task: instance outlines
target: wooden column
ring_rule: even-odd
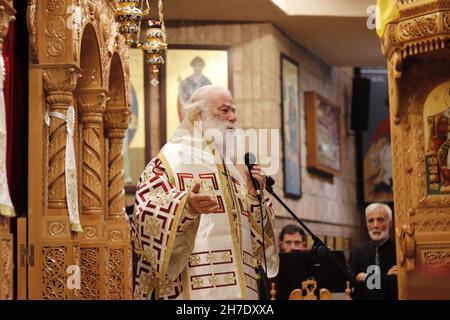
[[[105,116],[105,121],[107,137],[109,142],[108,165],[108,219],[107,223],[108,237],[108,251],[107,273],[108,277],[107,294],[107,299],[131,299],[131,264],[130,230],[125,211],[124,175],[123,150],[123,142],[128,125],[128,119],[130,112],[127,108],[116,108],[109,106]]]
[[[80,299],[94,300],[99,299],[105,299],[105,261],[104,222],[107,215],[105,201],[106,197],[105,178],[105,146],[103,118],[107,99],[106,91],[98,89],[77,90],[78,109],[80,114],[81,130],[81,161],[82,165],[81,210],[81,222],[84,231],[80,238],[80,254],[81,284]]]
[[[42,74],[44,93],[43,98],[45,102],[43,110],[36,109],[30,112],[30,142],[40,138],[47,142],[46,155],[42,160],[47,162],[47,170],[41,171],[43,166],[36,166],[37,159],[41,159],[38,153],[34,161],[30,157],[30,190],[34,191],[42,184],[47,190],[47,200],[44,204],[44,211],[32,216],[28,216],[29,219],[33,218],[44,226],[39,230],[34,230],[28,234],[28,257],[23,258],[28,262],[30,298],[62,300],[75,297],[76,292],[66,287],[67,275],[67,266],[78,264],[76,257],[76,245],[72,239],[67,206],[65,172],[65,158],[67,131],[66,121],[53,116],[45,117],[36,117],[34,112],[44,115],[48,112],[57,112],[65,116],[69,107],[74,105],[73,93],[76,87],[79,74],[79,69],[72,65],[54,65],[45,67],[41,72],[38,68],[32,70],[30,78],[35,77],[40,73]],[[41,126],[44,126],[46,134],[42,137],[36,134]],[[38,98],[39,94],[33,92],[30,96],[30,104]],[[35,205],[35,196],[30,193],[30,205],[33,209]],[[46,121],[50,121],[50,127],[46,127]],[[34,150],[35,146],[30,144],[29,149]],[[43,181],[41,175],[47,176]]]
[[[105,181],[105,175],[103,171],[104,155],[104,140],[103,117],[105,109],[106,100],[106,92],[101,89],[97,90],[84,90],[77,93],[78,103],[78,108],[82,125],[82,212],[84,215],[89,214],[99,215],[103,214],[104,210],[105,189],[104,185]]]
[[[124,174],[123,143],[128,125],[128,120],[130,112],[127,108],[111,109],[105,114],[105,123],[107,130],[107,137],[109,141],[108,166],[108,218],[120,218],[124,216],[125,212]]]
[[[66,122],[56,117],[50,117],[48,160],[48,205],[49,209],[67,208],[66,196],[65,173],[65,155],[67,131],[66,128]],[[78,75],[73,68],[56,68],[52,69],[47,69],[44,73],[44,84],[45,98],[49,112],[57,112],[66,115],[69,106],[73,105],[73,92],[76,86]]]

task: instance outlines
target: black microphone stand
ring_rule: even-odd
[[[359,285],[355,278],[351,275],[347,269],[331,252],[321,239],[318,238],[296,215],[279,197],[273,190],[273,186],[275,183],[274,179],[267,175],[266,180],[266,189],[287,211],[304,229],[312,238],[314,242],[312,247],[312,251],[315,259],[315,263],[316,273],[317,274],[321,267],[320,260],[327,256],[333,261],[333,262],[347,278],[352,284],[355,289]],[[316,278],[317,284],[316,295],[318,300],[320,300],[320,288],[318,280],[318,277]]]
[[[259,295],[261,300],[270,300],[269,288],[267,274],[267,261],[266,257],[265,234],[264,217],[263,200],[262,195],[258,181],[252,177],[251,171],[256,161],[254,154],[249,152],[244,155],[244,162],[247,168],[252,181],[253,186],[257,193],[256,196],[259,203],[259,207],[261,212],[261,221],[260,219],[262,234],[262,247],[263,251],[264,269],[259,261],[256,271],[259,276],[260,281],[258,287]]]

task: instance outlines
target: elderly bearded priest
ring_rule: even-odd
[[[355,288],[354,299],[364,299],[375,300],[384,299],[393,300],[397,299],[397,277],[396,254],[396,249],[394,241],[389,237],[389,231],[392,226],[392,212],[389,206],[381,203],[372,203],[366,207],[365,213],[366,215],[366,224],[371,241],[361,245],[352,251],[349,259],[350,271],[360,283],[359,287]],[[368,268],[378,266],[380,272],[379,276],[380,282],[380,287],[376,288],[371,286],[369,287],[367,282],[375,275],[372,270],[368,276]]]
[[[219,130],[223,136],[235,129],[237,117],[233,99],[229,91],[217,86],[208,85],[197,90],[184,108],[185,118],[158,156],[149,163],[142,174],[136,193],[136,204],[133,219],[133,239],[139,259],[137,269],[135,299],[168,299],[259,299],[255,268],[257,261],[262,261],[262,231],[260,226],[261,210],[248,171],[244,165],[232,164],[227,157],[223,160],[227,144],[211,138],[211,129]],[[268,277],[274,277],[278,271],[278,254],[275,242],[273,221],[274,215],[270,200],[266,198],[263,202],[267,272]],[[251,174],[264,187],[265,178],[260,166],[255,165]]]

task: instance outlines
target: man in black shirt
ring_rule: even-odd
[[[389,237],[389,231],[392,226],[392,211],[389,206],[379,203],[372,203],[365,210],[367,228],[371,241],[356,248],[351,252],[349,263],[350,271],[356,278],[360,285],[355,290],[353,299],[364,299],[377,300],[382,299],[393,300],[397,299],[397,277],[396,254],[396,249],[394,241]]]

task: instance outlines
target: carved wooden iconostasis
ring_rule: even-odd
[[[415,0],[397,0],[401,18],[387,25],[383,38],[383,51],[388,60],[391,122],[393,153],[394,200],[395,206],[397,257],[399,269],[399,295],[400,299],[417,298],[427,298],[428,291],[421,291],[425,285],[425,279],[437,278],[441,283],[450,283],[450,153],[450,70],[450,1],[446,0],[419,1]],[[422,285],[416,285],[418,277],[422,279]]]
[[[18,297],[32,299],[131,299],[131,250],[129,226],[125,213],[124,181],[122,148],[129,117],[129,81],[128,48],[123,37],[118,33],[111,1],[71,0],[30,0],[28,10],[28,26],[30,34],[29,141],[29,203],[27,241],[27,266],[19,267],[19,275],[22,268],[28,268],[27,296],[23,285],[18,287]],[[81,287],[69,285],[78,265],[81,272]],[[80,227],[76,222],[76,211],[79,211]],[[18,230],[19,236],[27,230]],[[73,109],[73,117],[68,116]]]

